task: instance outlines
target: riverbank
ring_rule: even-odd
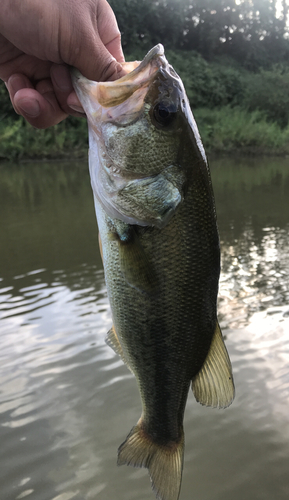
[[[248,70],[234,60],[227,57],[216,57],[211,61],[207,61],[196,51],[166,50],[167,58],[182,78],[200,133],[207,154],[240,154],[285,156],[289,155],[289,64],[285,62],[281,65],[265,69],[261,68],[253,72]],[[30,159],[51,159],[86,158],[88,145],[87,134],[87,125],[85,119],[70,117],[56,126],[45,130],[35,130],[23,118],[16,115],[10,103],[4,83],[0,83],[0,160],[20,161]],[[139,49],[127,54],[127,60],[141,60],[145,54]]]
[[[256,110],[251,112],[237,107],[233,108],[227,106],[222,108],[210,110],[204,108],[196,110],[195,117],[204,146],[207,153],[213,153],[230,154],[234,153],[252,155],[287,156],[289,153],[289,126],[282,128],[276,123],[267,121],[262,112]]]
[[[0,122],[0,160],[19,161],[30,159],[36,160],[51,159],[67,159],[72,157],[79,158],[86,157],[88,146],[86,119],[82,118],[77,118],[70,117],[59,124],[44,130],[36,129],[31,126],[21,117],[16,120],[10,117]]]
[[[289,154],[289,126],[282,128],[274,122],[268,122],[262,113],[258,111],[250,112],[237,107],[223,106],[225,107],[212,109],[202,108],[196,109],[194,114],[200,133],[207,154],[237,154],[285,156]],[[87,124],[85,119],[70,118],[55,126],[45,130],[33,129],[21,116],[16,120],[11,117],[0,122],[0,160],[13,161],[52,159],[79,159],[87,157],[88,142],[87,131]]]

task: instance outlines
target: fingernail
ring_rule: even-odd
[[[82,107],[75,105],[69,105],[70,108],[77,112],[80,112],[78,113],[84,114],[84,111]]]
[[[33,118],[39,116],[40,112],[40,108],[39,104],[37,100],[25,99],[21,99],[17,104],[17,106],[21,113],[22,114],[26,115]]]

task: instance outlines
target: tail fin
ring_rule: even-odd
[[[123,444],[119,447],[118,454],[118,465],[128,464],[137,467],[143,467],[148,468],[152,486],[158,500],[178,500],[181,484],[183,464],[184,440],[183,429],[179,442],[171,442],[166,445],[160,445],[153,441],[151,437],[141,428],[141,420],[131,431]]]

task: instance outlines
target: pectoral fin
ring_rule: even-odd
[[[119,240],[119,245],[120,267],[122,273],[127,282],[133,287],[142,292],[153,294],[157,292],[158,287],[156,275],[152,264],[148,256],[144,250],[134,229],[132,227],[129,236],[126,241]]]
[[[99,232],[98,235],[99,247],[102,260],[103,262],[103,251],[101,237]]]
[[[112,326],[112,327],[108,332],[105,340],[107,345],[113,349],[115,353],[119,355],[124,363],[125,364],[126,364],[128,368],[132,371],[124,355],[122,347],[116,333],[114,326]]]
[[[235,391],[234,386],[231,363],[229,357],[218,322],[217,324],[209,352],[203,366],[199,372],[194,378],[192,382],[192,389],[197,401],[204,405],[214,407],[225,408],[231,404],[234,398]]]

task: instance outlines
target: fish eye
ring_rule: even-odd
[[[153,111],[153,117],[157,124],[162,126],[163,127],[170,125],[174,119],[176,115],[176,111],[171,109],[163,103],[157,103],[154,108]]]

